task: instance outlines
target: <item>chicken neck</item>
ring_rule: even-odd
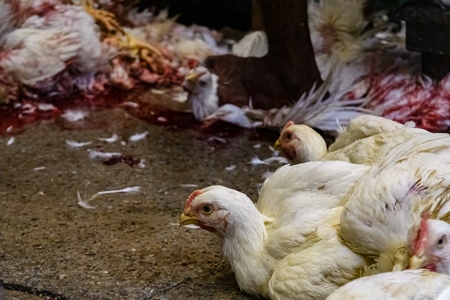
[[[276,261],[273,257],[269,255],[265,249],[265,241],[267,234],[264,222],[265,218],[250,201],[248,208],[235,213],[232,217],[233,222],[230,222],[226,233],[223,237],[223,254],[229,262],[235,275],[235,277],[241,289],[248,293],[267,296],[267,288],[273,267]]]

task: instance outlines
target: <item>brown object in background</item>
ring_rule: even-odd
[[[303,93],[309,92],[314,84],[319,85],[322,81],[316,63],[308,25],[307,0],[256,0],[254,11],[261,13],[262,24],[267,34],[269,46],[268,54],[260,58],[242,58],[231,55],[211,56],[205,62],[205,66],[219,77],[219,84],[218,93],[220,104],[231,103],[239,106],[248,105],[250,99],[254,108],[268,109],[285,105],[297,101]],[[258,17],[255,15],[254,24],[258,26]]]
[[[261,13],[261,9],[258,0],[252,0],[252,29],[256,31],[257,30],[263,30],[263,26]]]

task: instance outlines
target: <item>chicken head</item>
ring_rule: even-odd
[[[293,121],[289,121],[282,130],[279,139],[275,142],[274,147],[276,150],[280,150],[291,163],[292,164],[296,164],[319,160],[328,153],[326,142],[321,135],[307,125],[296,125]]]
[[[183,84],[184,89],[189,92],[188,101],[192,108],[195,119],[199,121],[203,121],[208,116],[214,113],[219,108],[219,99],[217,94],[218,80],[218,76],[210,72],[205,67],[201,66],[188,73]]]
[[[450,224],[444,221],[425,218],[422,219],[414,240],[411,245],[411,254],[409,268],[414,269],[425,268],[431,271],[435,271],[439,273],[450,275],[450,247],[449,243],[450,235]]]
[[[237,191],[221,186],[211,186],[204,189],[195,191],[190,194],[185,203],[184,211],[179,218],[179,226],[194,225],[211,232],[217,233],[222,236],[233,227],[234,221],[232,216],[230,216],[230,212],[241,211],[247,211],[245,206],[252,205],[254,206],[251,201],[242,201],[244,196],[246,198],[248,197]]]

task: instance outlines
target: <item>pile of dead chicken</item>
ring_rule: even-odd
[[[102,5],[86,1],[76,2],[66,4],[58,0],[0,0],[0,103],[10,103],[19,97],[31,99],[41,97],[64,98],[78,94],[89,97],[93,97],[113,86],[123,89],[130,89],[141,83],[159,87],[180,85],[184,78],[185,73],[209,55],[229,52],[227,45],[219,46],[220,35],[204,27],[196,26],[186,27],[167,17],[167,11],[163,11],[156,15],[146,10],[138,13],[136,9],[125,8],[112,1],[102,1]]]

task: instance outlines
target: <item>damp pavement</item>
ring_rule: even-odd
[[[232,134],[219,130],[204,134],[193,128],[187,129],[149,124],[121,109],[116,108],[92,112],[85,120],[69,123],[59,118],[32,124],[23,129],[0,136],[0,275],[4,288],[0,290],[0,299],[170,299],[253,299],[239,291],[229,265],[221,256],[218,238],[204,230],[177,228],[177,222],[187,196],[195,189],[217,184],[240,190],[256,201],[258,185],[263,181],[263,173],[275,170],[282,165],[275,162],[268,165],[249,165],[252,157],[267,158],[274,154],[269,148],[275,138],[263,138],[254,132],[242,131]],[[122,153],[127,159],[106,165],[102,159],[90,159],[88,150]],[[84,208],[78,205],[77,192],[85,202],[98,192],[120,189],[141,186],[140,192],[99,195],[88,203],[93,209]],[[93,143],[72,149],[65,140]],[[134,142],[128,141],[131,135],[148,132],[144,139]],[[120,138],[111,144],[97,139],[110,137],[116,133]],[[144,166],[130,166],[126,162],[142,160]]]

